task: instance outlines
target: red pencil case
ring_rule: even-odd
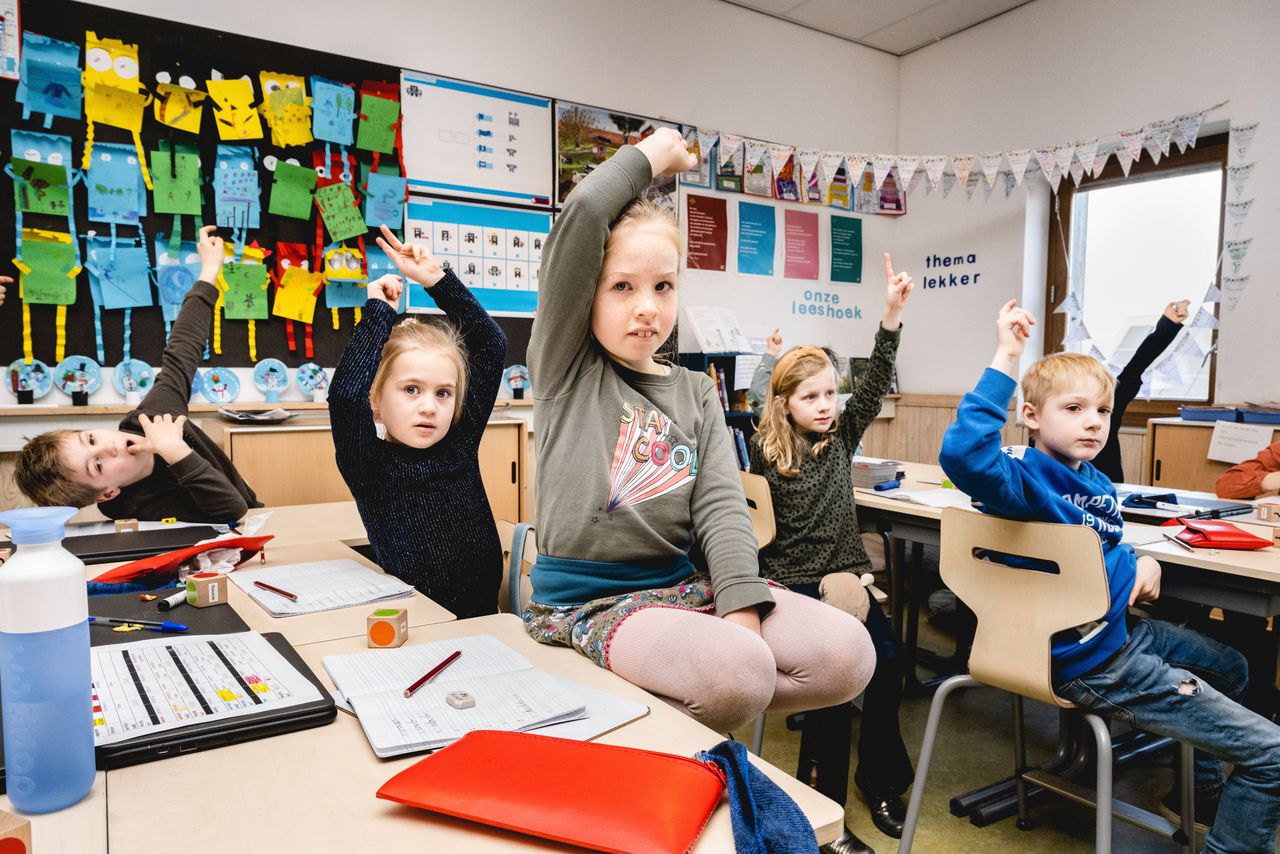
[[[160,582],[176,576],[178,568],[198,554],[207,551],[226,548],[241,548],[241,554],[238,566],[263,550],[265,545],[274,535],[241,536],[220,540],[215,540],[166,553],[143,558],[117,567],[96,577],[93,581],[110,583],[131,582]]]
[[[388,780],[376,793],[379,798],[564,843],[609,852],[688,852],[726,790],[723,775],[714,764],[672,754],[523,733],[481,730],[471,732],[450,746],[424,758]],[[571,786],[556,781],[572,780]]]
[[[1272,545],[1271,541],[1254,535],[1225,520],[1175,518],[1165,522],[1163,526],[1183,526],[1184,530],[1174,536],[1180,541],[1192,547],[1237,550],[1249,550],[1265,548]]]

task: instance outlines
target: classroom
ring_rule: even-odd
[[[144,850],[170,815],[169,843],[216,852],[246,832],[274,850],[898,852],[1280,852],[1280,337],[1280,243],[1280,98],[1280,5],[1262,0],[469,0],[219,0],[0,0],[0,157],[11,192],[0,195],[0,778],[0,849],[46,853]]]

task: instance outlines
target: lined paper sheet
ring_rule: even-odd
[[[409,597],[415,588],[392,576],[376,572],[349,558],[236,571],[227,577],[273,616],[281,617],[312,613]],[[257,587],[253,581],[260,581],[298,596],[296,603],[276,593]]]
[[[491,636],[480,635],[392,649],[325,657],[323,663],[333,682],[354,709],[376,755],[386,757],[445,746],[475,729],[522,731],[580,718],[586,714],[586,700],[551,674],[535,669],[524,657]],[[402,696],[405,689],[456,650],[463,652],[461,657],[409,699]],[[475,707],[455,710],[445,699],[449,691],[467,691],[475,700]]]

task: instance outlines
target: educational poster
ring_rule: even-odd
[[[775,209],[773,206],[739,201],[738,273],[768,276],[774,275],[774,260],[776,237]]]
[[[727,200],[718,197],[687,194],[686,200],[687,244],[687,267],[694,269],[725,271],[726,263],[728,230],[727,219]]]
[[[832,214],[830,218],[831,261],[830,280],[834,283],[840,282],[857,284],[861,282],[862,254],[862,221],[857,218]]]
[[[19,79],[20,49],[22,32],[19,17],[18,0],[0,0],[0,77],[15,80]]]
[[[786,209],[784,219],[784,277],[790,279],[818,280],[819,276],[819,225],[817,212]]]
[[[541,265],[543,245],[551,223],[550,213],[517,210],[467,203],[425,199],[411,201],[407,207],[405,240],[425,244],[440,263],[453,270],[460,280],[471,289],[479,302],[490,314],[500,316],[531,316],[537,306],[537,279]],[[408,312],[437,312],[434,301],[420,288],[410,288]]]
[[[402,156],[410,191],[547,207],[552,201],[551,161],[551,100],[546,98],[405,70],[401,76],[401,100],[403,145]]]
[[[679,130],[675,123],[563,101],[556,101],[557,202],[562,205],[575,185],[623,146],[636,143],[663,126]],[[653,181],[644,197],[658,200],[674,211],[675,177],[669,176]]]

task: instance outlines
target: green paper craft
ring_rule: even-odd
[[[395,140],[395,127],[400,115],[400,102],[364,93],[361,99],[361,116],[358,123],[356,147],[360,149],[385,153],[393,153]]]
[[[269,316],[267,292],[268,279],[266,266],[262,264],[238,263],[227,263],[222,266],[222,277],[228,288],[223,295],[224,307],[224,315],[227,319],[246,320],[266,320]]]
[[[76,279],[68,275],[75,266],[75,248],[72,243],[53,240],[28,240],[22,242],[22,263],[31,271],[22,273],[21,278],[22,299],[31,304],[71,305],[76,301]]]
[[[279,161],[276,165],[269,204],[268,213],[298,219],[309,220],[313,201],[313,194],[318,176],[314,169]]]
[[[350,187],[344,183],[338,182],[316,188],[315,201],[320,210],[323,220],[332,240],[336,242],[366,234],[367,226],[356,204]]]
[[[199,217],[202,213],[202,201],[200,187],[202,178],[197,151],[191,146],[179,144],[176,148],[176,167],[171,165],[171,155],[168,147],[151,152],[151,176],[153,180],[154,209],[157,214],[185,214]]]
[[[64,216],[68,214],[69,192],[67,181],[67,171],[65,166],[33,161],[14,157],[12,163],[21,211],[34,213]]]

